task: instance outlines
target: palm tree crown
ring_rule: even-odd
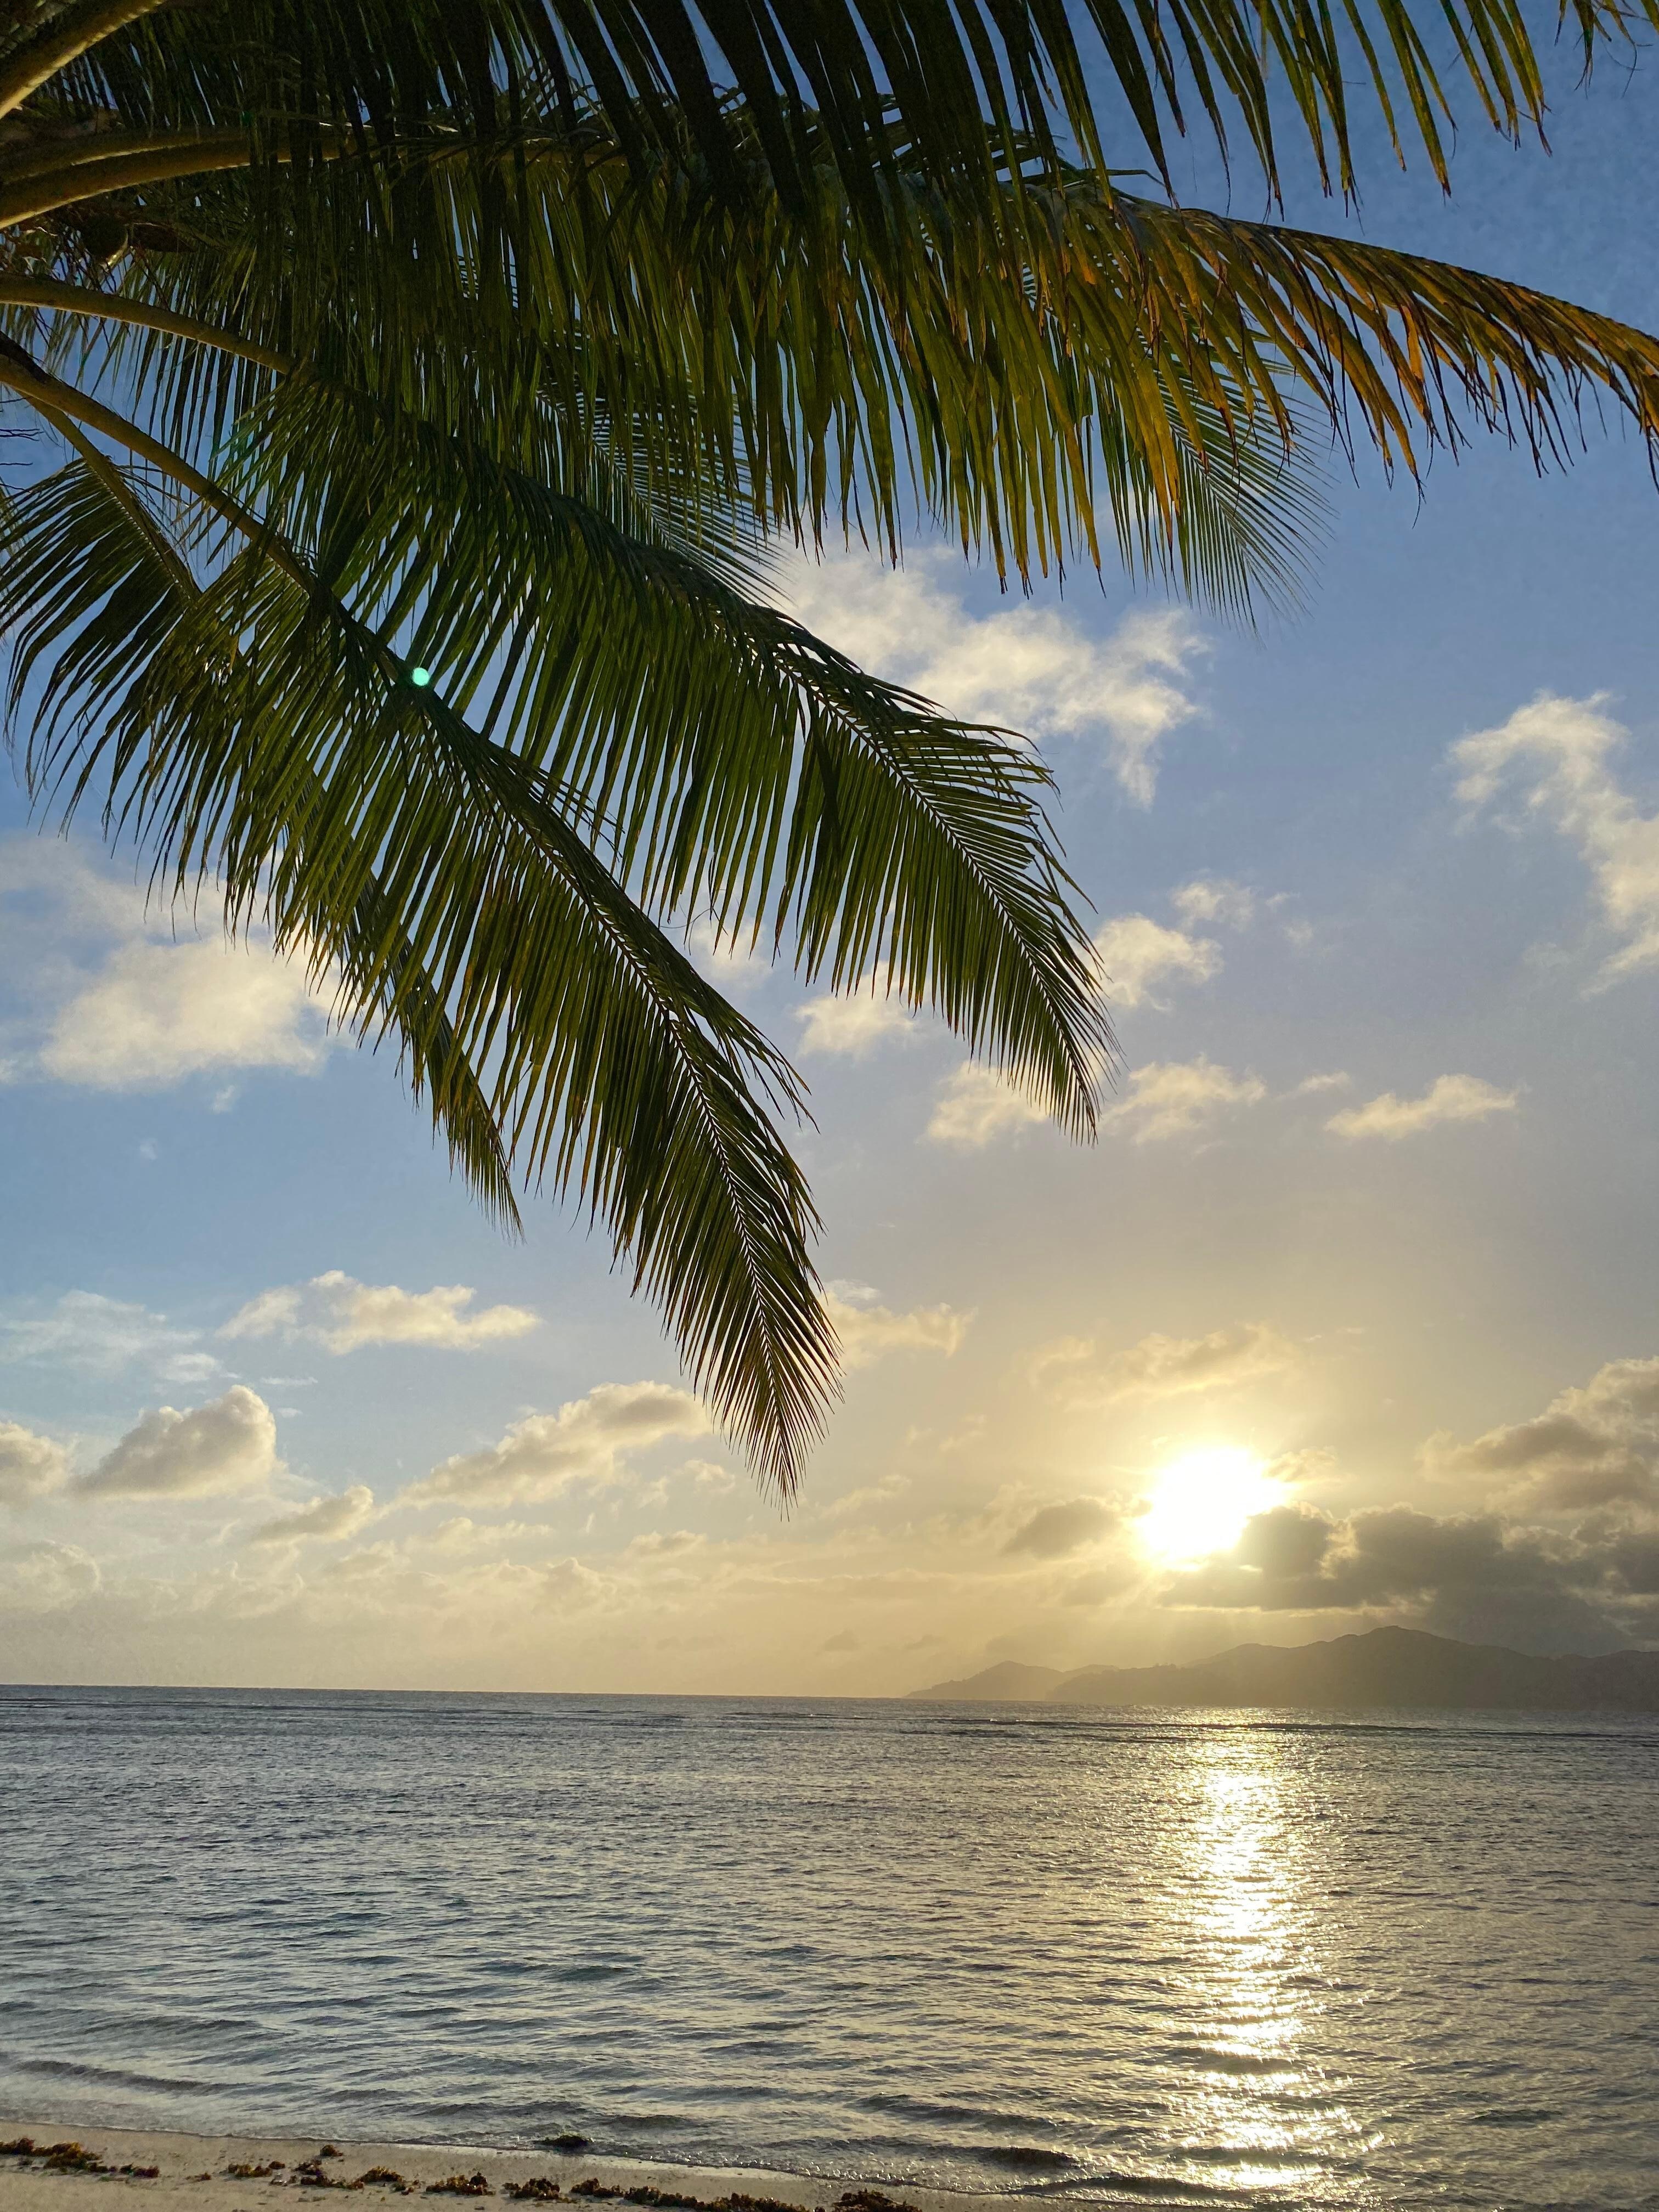
[[[89,799],[173,894],[212,880],[234,929],[258,920],[310,965],[360,1036],[391,1036],[459,1168],[503,1220],[538,1184],[577,1194],[653,1297],[716,1411],[787,1494],[834,1384],[834,1344],[811,1268],[811,1200],[776,1124],[805,1103],[793,1071],[681,949],[688,921],[771,948],[839,989],[875,975],[1086,1134],[1115,1051],[1085,921],[1043,808],[1048,778],[1030,747],[870,678],[777,609],[769,549],[855,529],[896,553],[917,510],[1017,579],[1107,556],[1245,613],[1294,579],[1311,495],[1301,455],[1310,418],[1407,467],[1482,425],[1558,454],[1591,392],[1659,435],[1659,344],[1608,319],[1474,273],[1123,191],[1088,86],[1103,63],[1155,173],[1192,118],[1277,176],[1276,112],[1310,144],[1332,188],[1354,184],[1346,75],[1357,64],[1398,143],[1407,131],[1443,180],[1449,98],[1403,0],[1347,0],[1340,31],[1309,0],[0,0],[0,399],[52,437],[53,460],[0,497],[0,622],[11,638],[9,703],[30,788],[63,817]],[[1454,64],[1495,126],[1516,137],[1543,114],[1537,60],[1513,0],[1449,0]],[[1574,0],[1584,59],[1630,30],[1614,0]]]

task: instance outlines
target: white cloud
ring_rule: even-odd
[[[824,1302],[840,1341],[842,1367],[851,1369],[868,1364],[890,1352],[902,1351],[934,1351],[951,1358],[959,1348],[973,1316],[944,1305],[896,1313],[880,1304],[836,1296],[832,1287]]]
[[[127,1091],[166,1087],[199,1072],[234,1067],[314,1072],[327,1050],[327,1036],[301,968],[276,961],[263,948],[232,945],[216,940],[130,945],[115,953],[98,975],[58,1010],[38,1054],[37,1069],[45,1076],[97,1089]]]
[[[302,1541],[342,1541],[356,1534],[374,1515],[374,1494],[368,1486],[356,1484],[342,1493],[315,1498],[293,1511],[265,1522],[253,1530],[246,1540],[252,1546],[289,1545]]]
[[[1249,889],[1230,879],[1200,878],[1177,889],[1171,896],[1171,903],[1186,923],[1218,924],[1236,929],[1245,929],[1255,916],[1255,896]]]
[[[233,1492],[256,1486],[268,1479],[276,1467],[275,1423],[270,1408],[255,1392],[237,1384],[219,1399],[184,1413],[166,1406],[148,1412],[92,1471],[74,1485],[79,1492],[90,1496],[193,1498]]]
[[[1102,1116],[1102,1127],[1121,1129],[1136,1144],[1164,1140],[1202,1129],[1229,1111],[1258,1103],[1266,1095],[1266,1085],[1251,1074],[1240,1075],[1201,1056],[1190,1063],[1152,1063],[1135,1070],[1130,1077],[1128,1096]]]
[[[1046,1109],[1006,1083],[996,1072],[968,1061],[943,1084],[926,1133],[931,1140],[965,1150],[981,1149],[1002,1134],[1048,1120]]]
[[[511,1425],[496,1444],[481,1451],[451,1457],[403,1493],[403,1503],[422,1505],[452,1498],[470,1503],[499,1504],[551,1499],[580,1485],[605,1486],[623,1480],[628,1455],[671,1437],[706,1434],[711,1424],[700,1400],[683,1389],[650,1382],[599,1385],[584,1398],[565,1403],[556,1414],[532,1415]]]
[[[313,1073],[331,1046],[326,1018],[301,961],[278,959],[259,932],[237,945],[225,940],[219,905],[208,895],[194,908],[148,908],[140,889],[70,843],[18,836],[4,840],[5,898],[0,904],[0,953],[22,1006],[7,1025],[14,1043],[0,1065],[0,1081],[53,1080],[108,1091],[163,1089],[200,1073],[245,1068]]]
[[[916,1034],[914,1018],[902,1000],[864,988],[848,995],[825,994],[811,1000],[796,1012],[803,1028],[802,1053],[862,1057],[887,1037]]]
[[[729,996],[765,979],[773,971],[774,963],[762,943],[748,931],[720,933],[708,915],[694,918],[685,931],[685,949],[695,963]]]
[[[1103,641],[1060,611],[1019,605],[975,617],[944,581],[956,565],[948,553],[921,553],[896,574],[860,556],[840,556],[795,572],[791,595],[803,621],[869,669],[921,693],[964,720],[994,722],[1036,738],[1061,736],[1095,740],[1103,750],[1124,792],[1142,806],[1153,799],[1162,740],[1198,711],[1182,685],[1194,661],[1207,648],[1188,616],[1178,611],[1132,612]]]
[[[303,1285],[280,1287],[263,1292],[243,1306],[221,1330],[221,1336],[234,1340],[273,1336],[314,1341],[337,1355],[373,1345],[411,1344],[446,1349],[468,1349],[521,1335],[538,1325],[538,1316],[529,1310],[505,1304],[465,1312],[476,1293],[469,1285],[441,1285],[415,1293],[394,1285],[368,1285],[332,1269]]]
[[[1659,813],[1644,814],[1614,775],[1610,759],[1627,742],[1627,731],[1600,710],[1605,694],[1578,701],[1544,693],[1498,728],[1468,737],[1452,747],[1449,757],[1461,774],[1456,795],[1473,812],[1490,808],[1511,787],[1523,801],[1526,817],[1547,823],[1576,846],[1590,874],[1606,928],[1621,942],[1601,970],[1604,985],[1659,963]]]
[[[1463,1073],[1440,1076],[1420,1098],[1403,1099],[1393,1092],[1386,1092],[1358,1107],[1344,1109],[1327,1121],[1327,1129],[1348,1139],[1377,1138],[1395,1142],[1442,1124],[1483,1121],[1496,1114],[1516,1110],[1519,1093],[1501,1091],[1486,1081]]]
[[[1065,1340],[1037,1354],[1032,1364],[1034,1380],[1073,1404],[1100,1405],[1136,1399],[1155,1400],[1225,1387],[1239,1387],[1295,1365],[1302,1357],[1297,1346],[1265,1322],[1247,1322],[1218,1329],[1201,1338],[1178,1339],[1154,1332],[1121,1351],[1103,1356],[1096,1343],[1075,1339]]]
[[[1117,1006],[1130,1010],[1145,1004],[1163,1012],[1163,1002],[1152,995],[1152,986],[1161,981],[1183,980],[1197,983],[1211,980],[1222,966],[1220,949],[1217,942],[1162,925],[1145,915],[1129,914],[1109,921],[1097,933],[1094,943],[1108,985],[1108,995]]]
[[[67,1456],[62,1446],[13,1422],[0,1421],[0,1504],[18,1506],[27,1504],[60,1486],[67,1475]]]
[[[77,1290],[64,1295],[48,1314],[0,1321],[0,1360],[82,1367],[109,1372],[132,1362],[146,1362],[165,1382],[198,1382],[217,1370],[218,1362],[196,1348],[199,1332],[173,1327],[164,1316],[137,1304]]]

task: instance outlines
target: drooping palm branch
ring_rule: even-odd
[[[675,944],[690,916],[768,943],[842,988],[874,971],[1085,1132],[1112,1050],[1085,929],[1042,809],[1048,778],[1029,748],[871,679],[776,610],[768,548],[851,526],[896,549],[914,507],[1021,577],[1111,548],[1132,566],[1243,610],[1293,578],[1311,496],[1297,441],[1310,416],[1414,469],[1425,447],[1484,424],[1556,453],[1592,392],[1659,432],[1659,346],[1609,320],[1468,271],[1125,195],[1108,171],[1077,31],[1103,48],[1156,168],[1185,106],[1277,174],[1269,71],[1335,185],[1352,182],[1344,69],[1354,62],[1443,174],[1446,94],[1401,0],[1349,1],[1341,36],[1308,0],[1089,0],[1067,16],[1059,0],[718,0],[695,19],[675,0],[0,0],[0,392],[64,457],[0,505],[0,605],[31,787],[64,811],[90,800],[177,890],[217,879],[234,927],[257,917],[312,963],[360,1034],[392,1036],[461,1170],[507,1220],[526,1182],[578,1193],[657,1299],[717,1411],[787,1493],[833,1382],[833,1346],[811,1267],[811,1202],[774,1118],[803,1105],[793,1073]],[[1510,0],[1452,0],[1456,64],[1494,124],[1514,135],[1542,118],[1538,64]],[[1577,0],[1584,55],[1627,30],[1611,0]]]

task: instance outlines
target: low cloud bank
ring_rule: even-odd
[[[1309,1504],[1279,1506],[1250,1520],[1233,1551],[1173,1577],[1163,1594],[1168,1605],[1229,1610],[1326,1612],[1410,1609],[1425,1626],[1459,1637],[1559,1650],[1608,1649],[1659,1628],[1659,1536],[1625,1528],[1587,1528],[1569,1534],[1510,1522],[1494,1512],[1439,1517],[1403,1504],[1372,1509],[1341,1520]]]

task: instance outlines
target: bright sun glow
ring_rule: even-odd
[[[1194,1559],[1230,1548],[1238,1539],[1249,1518],[1279,1502],[1282,1493],[1255,1456],[1241,1448],[1213,1447],[1189,1453],[1162,1469],[1149,1491],[1147,1510],[1138,1523],[1141,1540],[1157,1557],[1171,1562]]]

